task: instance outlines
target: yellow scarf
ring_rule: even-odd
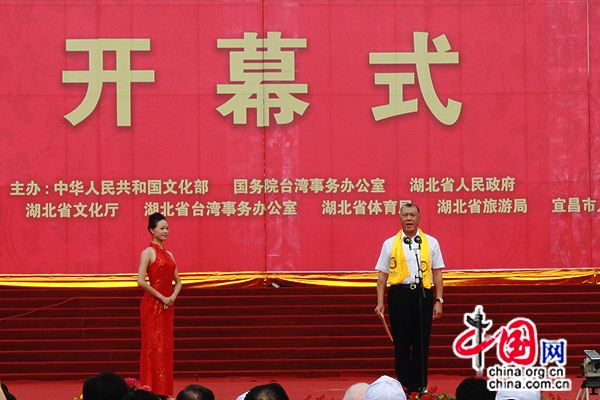
[[[408,267],[402,244],[402,229],[397,235],[393,245],[390,263],[390,271],[388,279],[390,284],[401,284],[409,275]],[[422,240],[420,248],[420,257],[422,270],[424,263],[423,280],[424,287],[428,289],[431,288],[431,265],[429,248],[427,239],[425,234],[419,229],[418,233]]]

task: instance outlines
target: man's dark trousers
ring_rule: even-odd
[[[400,284],[402,285],[390,285],[387,298],[391,329],[394,340],[395,358],[395,369],[397,378],[407,391],[414,392],[427,387],[427,378],[428,358],[434,300],[433,289],[425,289],[425,296],[422,300],[422,322],[419,310],[419,298],[422,294],[422,290],[418,287],[411,289],[411,285]],[[421,354],[421,336],[423,339],[423,354]],[[421,335],[421,322],[423,327],[423,334]],[[422,374],[424,370],[424,381]]]

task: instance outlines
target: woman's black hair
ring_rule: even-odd
[[[160,213],[156,212],[149,216],[148,225],[148,231],[152,234],[151,229],[154,229],[161,220],[166,220],[166,218]]]

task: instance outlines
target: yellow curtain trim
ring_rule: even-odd
[[[222,272],[210,273],[180,273],[183,285],[187,287],[255,287],[268,286],[274,283],[281,286],[325,286],[376,287],[378,272],[368,272],[344,273],[340,272],[304,273]],[[448,271],[443,274],[444,286],[518,284],[600,284],[599,269],[569,269],[553,270],[496,270]],[[91,274],[79,275],[57,274],[37,274],[33,275],[23,274],[0,274],[0,286],[47,287],[77,288],[82,287],[103,287],[112,288],[137,286],[135,274]]]

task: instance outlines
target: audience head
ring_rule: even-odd
[[[157,395],[150,392],[142,389],[138,389],[134,391],[134,392],[123,397],[121,400],[158,400],[161,398]]]
[[[456,400],[495,400],[495,392],[488,390],[487,385],[487,381],[482,378],[469,377],[465,379],[460,383],[456,389]]]
[[[540,400],[541,396],[541,391],[515,390],[499,390],[496,395],[495,399],[498,400]]]
[[[386,375],[384,375],[370,385],[366,391],[365,400],[406,400],[406,395],[399,381]]]
[[[213,392],[209,389],[200,385],[190,385],[185,388],[178,393],[176,400],[214,400],[215,398]]]
[[[289,400],[288,396],[282,386],[276,383],[269,384],[257,386],[251,389],[245,396],[245,400]]]
[[[359,382],[349,387],[345,393],[343,400],[365,400],[366,391],[370,385],[363,382]]]
[[[128,393],[128,386],[124,379],[112,372],[103,372],[98,375],[89,377],[84,383],[82,393],[85,400],[119,400]]]

